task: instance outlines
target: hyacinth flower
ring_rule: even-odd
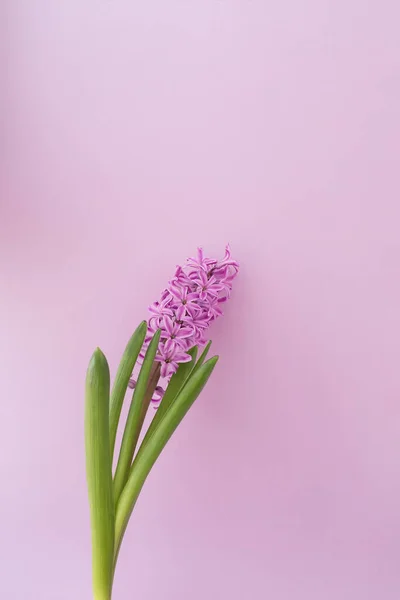
[[[202,249],[182,267],[178,266],[168,285],[162,292],[159,299],[149,307],[149,319],[141,323],[131,337],[124,352],[111,389],[109,368],[106,358],[99,348],[95,350],[88,367],[86,381],[85,426],[86,465],[92,536],[92,571],[94,600],[111,600],[114,575],[120,546],[132,512],[148,474],[170,438],[206,384],[218,360],[217,355],[207,360],[211,342],[207,340],[207,329],[222,313],[222,306],[230,296],[233,281],[238,272],[238,264],[232,257],[228,246],[222,261],[205,257]],[[128,387],[133,391],[118,456],[115,451],[116,437],[123,403]],[[138,441],[150,403],[156,408],[152,419],[139,447]],[[204,346],[199,357],[199,346]]]

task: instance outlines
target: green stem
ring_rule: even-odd
[[[111,600],[112,598],[111,592],[110,594],[105,591],[104,593],[102,592],[97,592],[95,591],[93,596],[94,600]]]

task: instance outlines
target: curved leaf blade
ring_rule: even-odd
[[[195,365],[192,372],[191,371],[191,376],[201,367],[205,360],[207,356],[213,340],[209,340],[200,356]]]
[[[130,468],[141,429],[150,401],[159,378],[159,366],[154,363],[161,332],[159,329],[153,337],[147,350],[133,395],[124,431],[117,465],[114,480],[114,496],[116,504],[128,478]]]
[[[118,426],[122,407],[124,399],[133,370],[144,342],[147,331],[147,321],[142,321],[133,334],[127,344],[116,374],[111,394],[110,405],[110,441],[111,461],[113,460],[114,450]]]
[[[145,435],[142,445],[146,443],[152,433],[159,423],[171,404],[177,396],[180,391],[183,387],[190,376],[194,368],[198,350],[197,345],[187,352],[192,356],[192,361],[185,363],[181,363],[176,372],[171,378],[161,401]]]
[[[173,403],[169,407],[160,423],[154,429],[146,444],[141,447],[131,468],[128,480],[118,502],[116,512],[114,566],[116,561],[121,543],[131,514],[144,483],[152,467],[164,448],[166,444],[206,384],[216,364],[218,356],[212,358],[199,368],[195,375],[190,378]]]

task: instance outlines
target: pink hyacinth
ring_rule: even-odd
[[[227,245],[224,258],[220,261],[205,257],[200,247],[196,257],[188,259],[184,267],[178,266],[173,277],[168,286],[162,293],[160,300],[153,303],[149,308],[151,315],[149,319],[149,335],[146,341],[145,347],[157,329],[161,329],[160,343],[156,359],[161,365],[161,376],[168,379],[177,369],[180,363],[188,362],[191,358],[187,351],[197,344],[206,344],[205,332],[211,323],[222,314],[221,305],[229,298],[232,287],[232,283],[238,272],[239,266],[237,262],[231,258],[230,249]]]

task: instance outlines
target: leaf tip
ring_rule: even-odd
[[[162,329],[158,329],[155,333],[152,341],[155,340],[157,340],[153,342],[154,344],[159,342],[162,331],[160,330]]]
[[[107,377],[109,377],[109,368],[108,363],[106,357],[102,351],[98,346],[94,351],[89,362],[87,373],[87,380],[92,381],[96,378],[98,373],[102,373],[107,374]]]
[[[201,369],[210,376],[216,365],[219,359],[219,355],[215,355],[206,361],[200,369]]]
[[[90,361],[89,366],[94,366],[100,363],[108,362],[107,361],[105,355],[99,347],[96,347],[96,348],[93,353]]]

